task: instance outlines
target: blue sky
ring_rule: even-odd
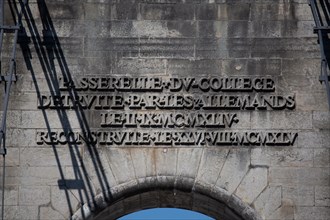
[[[214,219],[202,214],[188,210],[172,208],[155,208],[153,209],[149,209],[140,211],[133,213],[130,214],[123,217],[119,218],[119,220],[212,220]]]

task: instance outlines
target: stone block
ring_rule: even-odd
[[[132,158],[132,160],[135,170],[135,174],[137,178],[141,178],[151,176],[155,176],[156,174],[156,163],[154,155],[154,149],[148,148],[141,148],[139,149],[135,148],[131,148],[130,150]]]
[[[64,217],[59,211],[54,209],[51,205],[47,205],[49,206],[44,206],[40,207],[40,211],[39,215],[41,219],[46,219],[53,220],[62,219]]]
[[[306,148],[328,148],[330,147],[329,144],[330,139],[329,132],[328,130],[323,130],[318,131],[303,131],[299,132],[298,145],[299,147]]]
[[[37,96],[35,92],[20,92],[22,93],[12,94],[10,96],[10,100],[8,108],[10,110],[33,110],[37,109]],[[1,101],[0,105],[1,109],[3,108],[2,103]]]
[[[259,195],[264,189],[267,186],[268,172],[267,168],[256,167],[258,168],[254,168],[250,169],[239,185],[235,192],[235,194],[245,202],[249,204],[251,204]]]
[[[293,1],[287,2],[277,1],[279,2],[268,1],[270,2],[257,2],[253,4],[251,4],[251,20],[310,20],[311,16],[311,12],[307,4],[297,4]]]
[[[313,150],[311,149],[289,149],[285,148],[279,149],[268,148],[268,154],[271,159],[271,166],[274,167],[278,166],[287,167],[312,167],[313,165]]]
[[[93,57],[83,58],[79,58],[77,64],[79,68],[80,73],[76,75],[78,76],[72,78],[77,78],[82,76],[85,75],[91,75],[89,74],[98,75],[104,75],[109,74],[115,71],[116,61],[117,57],[113,55],[109,55],[109,56],[102,58],[103,59]]]
[[[18,204],[18,195],[19,193],[18,186],[5,186],[4,197],[4,205],[7,206],[17,206]],[[3,191],[2,187],[0,191],[2,197],[3,194]],[[0,205],[2,205],[2,200],[1,198]]]
[[[75,166],[79,165],[79,159],[81,158],[82,150],[80,147],[75,148],[75,147],[70,148],[66,147],[60,148],[62,147],[54,148],[50,147],[46,148],[39,148],[28,147],[20,149],[20,162],[21,166],[32,166],[39,167],[37,166],[44,167],[53,166],[57,167],[58,166]]]
[[[226,158],[228,154],[228,150],[226,149],[212,148],[205,148],[201,159],[200,165],[197,176],[197,181],[200,181],[205,182],[209,184],[215,184],[221,170],[225,162]]]
[[[314,187],[312,186],[300,186],[290,187],[282,186],[282,196],[283,200],[287,200],[289,202],[298,206],[314,206]]]
[[[301,149],[293,148],[289,149],[286,147],[273,148],[269,147],[270,148],[262,148],[252,149],[251,154],[251,164],[256,166],[261,165],[275,167],[313,167],[313,149]]]
[[[4,219],[21,219],[20,216],[20,206],[4,206]]]
[[[272,214],[267,218],[265,219],[270,220],[280,220],[278,219],[285,220],[294,220],[294,207],[292,206],[287,206],[283,205],[279,208]]]
[[[317,85],[313,84],[313,88],[311,88],[310,92],[305,90],[309,90],[305,88],[303,89],[306,91],[303,91],[295,93],[296,107],[297,110],[308,111],[327,111],[329,108],[328,104],[326,101],[327,99],[327,95],[325,91],[314,91],[316,92],[312,91],[316,89]]]
[[[222,60],[222,69],[223,73],[229,76],[234,75],[239,75],[239,76],[251,74],[260,75],[268,75],[277,76],[281,74],[281,61],[278,59],[224,59],[226,60]]]
[[[106,148],[96,148],[90,147],[85,149],[83,159],[85,169],[79,168],[77,173],[77,167],[72,167],[68,166],[65,170],[65,179],[72,179],[81,178],[87,184],[90,180],[94,188],[98,191],[105,191],[114,186],[117,185],[115,178],[110,165],[108,161],[107,152]]]
[[[224,189],[228,191],[229,194],[232,194],[236,189],[239,185],[246,174],[248,172],[250,164],[250,151],[246,149],[232,149],[234,150],[230,150],[228,155],[226,156],[226,160],[220,172],[220,174],[216,182],[216,186],[217,186]],[[232,174],[235,173],[235,175]]]
[[[92,57],[107,57],[108,55],[118,53],[116,52],[129,53],[138,53],[139,51],[139,42],[138,38],[134,37],[126,38],[100,38],[92,37],[94,38],[88,37],[90,38],[85,38],[84,44],[84,48],[85,56]],[[107,56],[103,56],[106,54]]]
[[[315,206],[320,206],[329,207],[330,205],[330,186],[316,186],[315,189]]]
[[[194,57],[194,39],[182,38],[162,39],[164,38],[141,38],[140,41],[140,56],[144,58],[152,57],[165,58],[181,58],[190,59]]]
[[[111,19],[118,20],[134,20],[138,19],[139,16],[138,12],[139,8],[137,0],[136,2],[128,0],[120,0],[122,1],[117,1],[117,3],[115,4],[111,4]]]
[[[229,23],[229,22],[224,21],[204,20],[200,20],[202,21],[197,21],[197,36],[195,37],[202,38],[220,38],[227,37],[228,34],[227,31]]]
[[[319,55],[319,50],[318,46],[313,38],[253,38],[252,43],[252,47],[251,56],[255,58],[290,58],[294,57],[305,58],[317,58]]]
[[[54,45],[55,44],[58,46],[56,57],[57,61],[59,59],[69,58],[72,58],[83,55],[83,51],[84,47],[83,46],[84,41],[83,37],[79,37],[75,36],[76,37],[59,37],[58,39],[58,43],[54,43],[52,39],[45,39],[44,41],[45,46],[53,47]],[[37,52],[33,50],[35,49],[31,49],[32,54]]]
[[[58,184],[57,188],[64,192],[66,191],[70,194],[64,198],[68,201],[73,195],[72,204],[74,204],[77,202],[74,200],[78,200],[80,204],[90,203],[91,201],[96,202],[95,200],[96,196],[102,193],[103,198],[110,198],[109,191],[108,193],[110,187],[115,185],[115,181],[112,173],[108,172],[107,166],[104,171],[100,175],[100,171],[92,165],[85,163],[86,170],[82,167],[78,167],[66,166],[64,170],[63,168],[64,176],[57,180]],[[67,206],[72,203],[66,202]],[[102,168],[101,164],[99,169],[103,169]],[[60,191],[59,193],[63,195]],[[109,181],[112,180],[112,182]]]
[[[251,57],[251,49],[253,41],[249,38],[244,37],[240,38],[229,38],[225,39],[225,43],[227,51],[228,51],[228,58],[242,58]]]
[[[193,180],[196,176],[200,165],[201,158],[203,151],[201,148],[182,148],[178,149],[178,158],[176,175],[182,177],[193,178]]]
[[[270,156],[268,152],[269,151],[268,148],[255,148],[251,149],[251,165],[254,166],[270,166],[272,158]]]
[[[200,60],[207,59],[215,59],[228,58],[228,52],[224,39],[214,38],[198,38],[196,39],[195,58],[198,59],[202,59]]]
[[[264,219],[269,219],[267,218],[276,211],[281,206],[282,202],[282,191],[280,186],[268,186],[256,199],[253,203],[254,206],[256,210]]]
[[[36,144],[35,138],[36,136],[36,130],[34,129],[9,129],[8,128],[6,137],[7,145],[7,146],[12,147],[26,147],[35,146]]]
[[[117,183],[119,184],[127,182],[132,180],[132,178],[136,178],[134,171],[134,166],[133,164],[131,155],[129,150],[127,149],[106,148],[106,155],[113,174]]]
[[[114,28],[116,31],[118,29],[115,29],[117,26],[117,22],[101,21],[85,21],[85,32],[83,32],[85,37],[96,38],[110,38]],[[131,33],[129,28],[127,31],[127,25],[132,26],[131,23],[131,21],[128,22],[121,22],[121,23],[123,26],[121,30],[122,37],[127,37]]]
[[[111,4],[98,4],[90,3],[86,3],[82,6],[84,6],[84,16],[85,20],[109,20],[111,17]]]
[[[20,176],[19,173],[20,171],[18,167],[6,167],[4,176],[3,174],[3,169],[1,166],[0,172],[1,176],[0,180],[2,183],[3,179],[1,179],[5,176],[5,185],[8,186],[17,186],[21,184]]]
[[[21,166],[20,168],[19,177],[21,181],[22,185],[27,186],[58,186],[58,180],[61,179],[60,170],[58,167],[39,167]]]
[[[330,130],[330,112],[328,111],[321,112],[319,111],[314,111],[313,114],[313,128],[318,129],[325,129]]]
[[[56,36],[61,38],[82,37],[84,36],[87,31],[88,33],[89,28],[91,28],[90,26],[86,25],[86,23],[81,20],[73,20],[67,19],[69,20],[63,19],[65,20],[59,19],[61,20],[54,20],[53,22],[54,28],[56,31]]]
[[[19,148],[15,148],[7,145],[7,153],[5,159],[5,166],[8,167],[19,166]],[[0,156],[0,166],[3,166],[3,156]]]
[[[320,63],[319,59],[301,59],[297,58],[299,59],[283,59],[282,62],[282,74],[285,75],[293,75],[310,76],[314,76],[315,78],[315,73],[319,72],[320,68]]]
[[[299,36],[302,37],[314,37],[313,32],[311,31],[307,31],[305,30],[310,30],[314,27],[314,23],[313,21],[309,21],[285,20],[286,21],[278,20],[257,20],[249,23],[250,25],[250,36],[252,37],[265,38],[281,38],[279,37],[287,38],[291,38]]]
[[[133,33],[137,36],[145,38],[159,38],[162,40],[167,40],[166,37],[168,36],[169,32],[168,28],[167,27],[167,22],[165,21],[134,21],[133,24]]]
[[[186,76],[190,75],[194,76],[213,75],[217,75],[221,74],[221,62],[217,60],[199,60],[177,59],[169,59],[167,62],[167,67],[166,71],[168,75],[177,76]]]
[[[60,114],[56,111],[49,110],[44,112],[39,110],[40,111],[26,111],[22,112],[22,124],[21,128],[25,128],[32,129],[30,128],[41,129],[47,129],[48,127],[51,129],[69,128],[70,129],[80,128],[80,123],[82,122],[78,119],[80,119],[75,111],[65,111],[65,113],[61,114]]]
[[[39,11],[41,11],[40,16],[41,20],[43,18],[49,13],[49,16],[53,19],[83,19],[84,13],[84,9],[83,4],[76,4],[75,5],[73,1],[67,2],[57,1],[53,1],[51,2],[47,2],[47,4],[38,4],[39,8]],[[44,11],[45,9],[46,13]]]
[[[70,191],[66,191],[62,189],[58,189],[60,188],[57,186],[52,186],[51,189],[51,204],[54,210],[58,211],[63,216],[70,216],[70,212],[75,211],[76,207],[79,207],[80,203],[81,204],[78,200]],[[84,191],[85,190],[81,190],[82,195]],[[88,202],[86,201],[80,201],[83,202]]]
[[[250,36],[252,37],[261,38],[277,38],[281,37],[282,33],[281,32],[282,26],[282,22],[278,21],[270,21],[258,20],[249,23],[250,32]]]
[[[294,219],[301,220],[310,219],[325,220],[329,219],[329,214],[330,212],[329,207],[313,207],[297,206],[295,209]]]
[[[6,120],[6,127],[9,128],[19,128],[22,124],[22,115],[21,117],[22,112],[20,111],[7,111]],[[0,118],[2,122],[3,115],[3,111],[0,112]]]
[[[303,167],[305,168],[291,167],[283,167],[279,168],[270,168],[269,173],[269,183],[272,184],[280,184],[284,185],[288,187],[291,186],[293,187],[298,185],[301,186],[325,186],[329,185],[329,181],[330,179],[328,170],[323,168],[309,168]]]
[[[227,32],[227,37],[230,38],[246,38],[250,36],[250,32],[249,27],[250,22],[246,20],[242,21],[228,21]]]
[[[314,149],[314,167],[330,167],[330,149]]]
[[[167,37],[170,38],[189,38],[196,37],[197,32],[196,34],[197,25],[195,21],[168,21],[167,24],[167,32],[168,30]]]
[[[175,176],[176,172],[177,165],[178,149],[174,148],[169,148],[163,147],[165,148],[159,148],[155,149],[156,167],[156,172],[157,176]]]
[[[193,20],[195,15],[194,10],[195,12],[195,5],[193,4],[183,4],[179,3],[173,4],[152,4],[148,3],[150,4],[140,4],[140,10],[139,19],[144,20]]]
[[[306,112],[279,111],[274,111],[258,112],[254,111],[256,112],[251,112],[251,128],[256,129],[299,129],[304,130],[313,128],[312,127],[312,117],[310,113]]]
[[[313,92],[314,93],[318,93],[323,92],[323,89],[318,80],[315,76],[308,75],[302,76],[301,75],[301,74],[296,75],[292,74],[288,74],[286,75],[280,76],[278,79],[278,91],[285,92],[291,92],[300,93],[304,94]],[[305,103],[303,102],[301,103],[298,104],[304,105]],[[320,98],[319,96],[318,99]]]
[[[141,193],[140,196],[141,199],[140,200],[141,207],[150,208],[155,208],[157,207],[155,200],[157,201],[159,198],[159,192],[155,191],[151,191],[153,192],[149,192]]]
[[[291,21],[282,21],[281,24],[281,36],[284,37],[293,37],[297,36],[304,37],[315,37],[314,33],[311,31],[305,31],[308,30],[312,30],[315,25],[314,21],[308,20],[304,20],[296,21],[298,20],[295,20]]]
[[[23,205],[19,206],[19,215],[18,219],[25,220],[37,219],[38,217],[38,206],[21,206]]]
[[[250,4],[245,2],[238,2],[240,3],[224,4],[201,4],[197,5],[196,10],[196,18],[199,20],[248,20],[250,15]]]
[[[116,74],[125,75],[130,75],[134,77],[137,75],[140,76],[146,76],[150,74],[155,75],[165,75],[166,73],[166,65],[167,61],[164,59],[121,59],[117,62],[116,73],[115,71]]]
[[[220,18],[219,14],[218,13],[218,8],[219,6],[215,4],[199,4],[201,5],[196,5],[196,18],[199,20],[219,20]]]
[[[40,206],[49,204],[50,202],[50,187],[48,186],[21,186],[19,190],[19,205],[30,205],[28,206],[35,205]]]

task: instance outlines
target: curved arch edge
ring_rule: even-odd
[[[233,194],[229,194],[226,190],[217,186],[210,185],[202,181],[195,182],[194,179],[181,176],[176,178],[173,176],[157,176],[153,177],[142,178],[123,183],[113,187],[106,192],[101,192],[91,201],[86,203],[77,210],[71,217],[72,220],[81,220],[92,219],[94,216],[121,199],[133,194],[137,194],[144,192],[167,189],[176,190],[180,190],[188,192],[197,193],[209,197],[227,205],[231,209],[245,220],[262,220],[261,216],[250,206],[242,201],[240,198]]]

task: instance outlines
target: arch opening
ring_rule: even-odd
[[[176,220],[180,219],[181,220],[214,220],[214,219],[201,213],[189,210],[182,209],[176,208],[154,208],[150,209],[146,209],[131,213],[120,218],[117,220],[131,220],[135,219],[152,220],[159,219]]]
[[[132,181],[118,185],[111,189],[111,198],[105,198],[106,193],[99,194],[94,200],[94,205],[86,204],[79,209],[72,217],[73,220],[87,219],[92,220],[117,219],[128,214],[142,210],[154,208],[179,208],[198,212],[215,219],[228,220],[260,220],[262,219],[256,211],[252,207],[245,203],[239,198],[233,194],[230,194],[225,190],[216,186],[211,186],[201,182],[194,182],[192,178],[178,177],[174,180],[173,178],[164,176],[158,176],[156,177],[149,177],[140,179],[133,184]]]

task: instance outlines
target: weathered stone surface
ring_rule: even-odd
[[[306,148],[328,148],[330,147],[328,143],[329,143],[330,139],[329,132],[328,130],[324,130],[323,132],[322,130],[317,132],[315,131],[303,131],[299,133],[298,144],[299,147]]]
[[[251,127],[255,129],[300,129],[302,130],[307,129],[311,129],[312,127],[312,117],[310,114],[303,112],[295,113],[282,111],[284,112],[271,112],[267,111],[269,112],[252,112],[251,115]]]
[[[128,0],[44,1],[30,0],[22,19],[25,33],[20,31],[16,66],[17,82],[12,85],[7,122],[6,138],[7,150],[5,175],[0,168],[0,183],[5,176],[5,219],[108,219],[116,219],[129,212],[149,208],[170,206],[201,211],[217,219],[261,219],[270,220],[329,219],[330,124],[326,92],[319,82],[320,62],[320,48],[313,30],[314,22],[307,0]],[[91,77],[91,87],[96,86],[99,77],[161,78],[167,81],[174,77],[182,79],[243,78],[271,78],[275,85],[274,91],[240,91],[224,90],[205,92],[196,88],[191,91],[169,91],[165,82],[163,92],[143,90],[122,91],[128,82],[112,82],[119,90],[104,89],[100,90],[69,88],[72,95],[153,95],[157,98],[168,94],[171,101],[174,95],[211,96],[261,95],[270,96],[294,96],[295,106],[291,109],[266,110],[260,109],[196,109],[187,107],[183,109],[147,109],[130,109],[131,112],[140,113],[152,112],[161,115],[165,113],[236,113],[238,121],[227,127],[197,128],[169,127],[167,131],[220,132],[255,132],[268,133],[293,132],[298,134],[292,145],[233,145],[229,144],[163,145],[100,145],[92,143],[74,144],[36,144],[37,132],[85,131],[92,130],[114,132],[135,130],[137,135],[146,129],[141,127],[101,127],[100,109],[91,110],[69,109],[38,109],[37,103],[41,95],[50,94],[63,95],[69,91],[59,91],[58,77],[78,78]],[[1,67],[1,76],[7,73],[11,56],[12,33],[6,33],[3,40]],[[5,25],[14,25],[17,15],[12,15],[20,5],[9,7],[14,1],[5,1]],[[125,112],[121,109],[102,109],[102,113]],[[0,81],[0,97],[4,95],[4,82]],[[133,100],[125,99],[125,106]],[[109,141],[116,133],[109,133]],[[4,107],[1,98],[0,109]],[[147,131],[157,130],[152,127]]]
[[[274,220],[282,219],[285,220],[293,220],[294,218],[294,207],[292,206],[283,206],[283,205],[275,211],[272,215],[265,219]]]
[[[318,206],[322,206],[329,207],[330,205],[330,187],[328,186],[316,186],[315,189],[315,205]]]
[[[5,200],[4,201],[4,205],[7,206],[17,206],[18,204],[18,197],[19,191],[17,186],[7,186],[9,187],[5,187],[4,196]],[[1,195],[3,194],[3,190],[1,188]],[[0,202],[0,205],[2,205],[2,199]]]
[[[69,214],[68,205],[70,205],[72,209],[73,209],[78,206],[79,206],[79,201],[69,190],[69,192],[59,188],[58,186],[52,186],[51,189],[51,207],[58,212],[63,216],[67,216]],[[65,198],[65,200],[61,199],[64,198]]]
[[[14,147],[18,147],[18,146],[22,147],[27,146],[34,146],[36,145],[35,140],[36,134],[36,130],[32,129],[8,129],[7,132],[7,146]]]
[[[141,149],[137,149],[131,148],[133,149],[130,149],[132,157],[133,164],[135,169],[135,174],[137,178],[141,178],[151,176],[155,176],[156,174],[155,160],[154,149],[147,149],[149,148]]]
[[[264,149],[253,149],[252,151],[251,160],[251,164],[254,165],[262,165],[275,167],[279,166],[284,167],[312,167],[313,165],[313,150],[311,149],[301,149],[293,148],[295,149],[278,148],[272,149],[274,148],[268,148]]]
[[[248,172],[250,163],[250,154],[249,150],[241,149],[237,150],[230,150],[228,156],[227,154],[226,160],[221,170],[220,174],[216,183],[216,185],[228,191],[230,194],[234,192],[239,185],[246,174]],[[235,175],[232,175],[234,171],[235,171]]]
[[[7,149],[7,155],[5,159],[5,165],[6,167],[19,166],[19,148],[14,148],[10,146]],[[0,166],[3,166],[3,157],[0,157]]]
[[[221,170],[226,160],[228,154],[228,150],[224,149],[212,148],[208,148],[204,149],[200,164],[199,171],[198,169],[197,181],[201,181],[206,182],[211,184],[215,184]]]
[[[118,184],[126,182],[131,179],[132,175],[133,176],[135,177],[134,168],[132,161],[130,152],[127,150],[121,150],[117,149],[113,148],[115,149],[107,149],[107,153],[106,151],[108,161],[114,176]],[[122,170],[124,170],[127,172],[122,172]]]
[[[314,206],[314,190],[313,186],[297,186],[293,187],[283,187],[282,190],[282,198],[285,200],[289,201],[293,204],[297,204],[299,206]]]
[[[280,186],[269,186],[259,195],[253,203],[256,210],[260,213],[263,218],[267,219],[281,206],[282,202],[282,190]]]
[[[50,198],[51,196],[50,191],[50,187],[48,186],[21,186],[19,190],[19,205],[27,205],[31,206],[32,205],[46,205],[50,203]]]
[[[203,151],[202,149],[194,148],[180,148],[178,151],[178,161],[176,175],[181,176],[193,178],[195,178],[197,172],[199,167],[199,165]]]
[[[313,219],[324,220],[328,219],[330,210],[329,209],[328,207],[311,207],[297,206],[295,210],[295,219],[299,220],[306,219]]]
[[[156,175],[159,176],[172,176],[176,174],[177,166],[178,149],[172,148],[157,148],[159,149],[155,149],[156,167]]]
[[[325,129],[329,130],[330,128],[330,114],[327,110],[327,112],[319,112],[315,111],[314,113],[313,111],[313,127],[317,129]]]
[[[314,149],[314,167],[330,167],[330,150],[328,149]]]
[[[238,187],[235,192],[235,194],[245,202],[249,204],[253,202],[259,195],[264,189],[267,186],[268,172],[267,168],[262,168],[256,167],[258,168],[251,168],[246,175]]]
[[[58,148],[54,147],[54,148],[49,147],[47,148],[24,148],[20,149],[20,164],[23,166],[38,166],[42,167],[53,166],[55,167],[60,166],[70,166],[74,165],[75,166],[79,165],[79,160],[76,161],[72,158],[79,158],[81,154],[81,148],[79,147],[76,149],[62,148]],[[58,159],[54,160],[54,157]]]
[[[222,72],[221,71],[221,62],[217,60],[197,60],[177,59],[171,59],[167,61],[167,66],[166,73],[170,75],[177,76],[189,76],[190,74],[195,75],[217,75]]]
[[[269,182],[273,184],[282,184],[288,186],[294,186],[298,185],[307,186],[319,185],[320,186],[325,186],[329,184],[329,174],[328,176],[329,171],[328,169],[320,168],[296,168],[285,167],[281,168],[271,168],[269,171]]]

